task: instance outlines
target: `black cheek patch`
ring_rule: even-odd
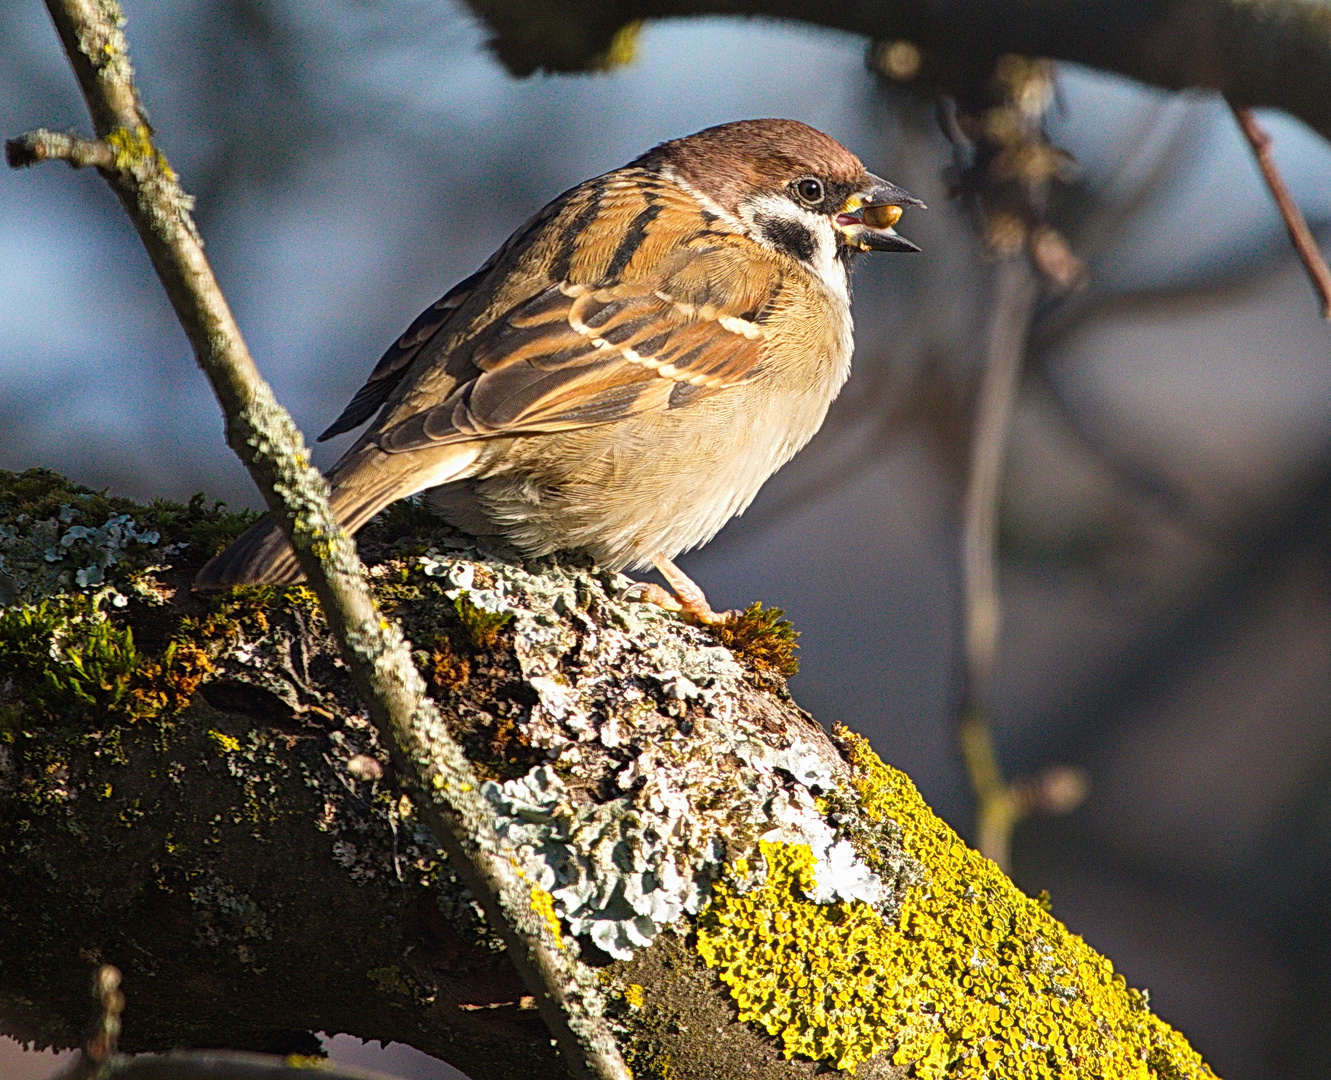
[[[754,219],[755,224],[769,243],[800,261],[808,263],[812,261],[817,249],[817,239],[810,229],[802,223],[788,218],[773,215],[757,214]]]

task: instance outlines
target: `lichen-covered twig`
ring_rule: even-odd
[[[1260,124],[1251,108],[1231,104],[1237,121],[1252,149],[1260,171],[1285,223],[1292,245],[1302,261],[1313,286],[1321,301],[1323,318],[1331,321],[1331,272],[1298,206],[1285,183],[1271,152],[1272,138]]]
[[[72,134],[53,132],[43,129],[38,129],[6,142],[6,162],[10,168],[22,168],[50,160],[65,160],[73,169],[92,166],[108,169],[115,167],[116,152],[109,144],[101,140],[89,140]]]
[[[492,808],[481,798],[472,768],[428,697],[397,624],[382,617],[368,590],[354,544],[339,527],[328,506],[326,481],[310,463],[303,437],[259,373],[206,258],[190,212],[192,204],[157,145],[140,103],[123,28],[125,19],[116,0],[47,0],[47,5],[88,106],[98,139],[114,150],[114,160],[100,169],[133,221],[227,418],[227,440],[246,466],[285,531],[343,649],[353,681],[404,774],[415,780],[424,818],[507,941],[513,962],[529,985],[573,1075],[618,1080],[629,1075],[601,1017],[600,997],[589,972],[563,948],[533,903],[532,891],[495,829]]]

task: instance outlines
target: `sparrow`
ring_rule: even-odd
[[[670,560],[705,541],[749,505],[766,479],[809,441],[848,376],[853,348],[849,280],[851,260],[860,252],[920,250],[893,230],[906,206],[925,207],[919,199],[871,173],[838,141],[795,120],[765,119],[728,123],[663,143],[623,167],[572,187],[527,221],[477,270],[420,315],[388,350],[340,416],[318,437],[321,442],[375,420],[328,473],[333,511],[343,528],[353,533],[392,501],[420,493],[451,524],[473,535],[498,537],[526,557],[576,549],[611,571],[656,566],[675,593],[647,585],[640,595],[704,624],[720,621],[701,589]],[[246,583],[293,584],[304,577],[277,523],[266,516],[198,571],[196,589]]]

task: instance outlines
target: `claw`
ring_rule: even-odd
[[[674,591],[673,595],[655,583],[638,583],[625,592],[625,598],[655,604],[667,610],[679,613],[688,622],[695,625],[714,626],[727,622],[739,616],[741,612],[733,610],[717,613],[710,606],[702,589],[668,559],[663,555],[659,554],[652,557],[652,562],[662,574]]]
[[[624,599],[630,602],[650,603],[670,611],[679,612],[684,611],[684,606],[676,597],[660,586],[654,583],[644,582],[638,582],[626,589],[622,595]]]

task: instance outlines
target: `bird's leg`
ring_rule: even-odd
[[[649,584],[641,588],[638,599],[680,612],[687,621],[705,625],[714,625],[726,622],[738,613],[730,611],[717,613],[712,610],[702,589],[671,561],[662,554],[658,553],[651,556],[651,561],[666,580],[674,592],[673,596],[658,586]]]

